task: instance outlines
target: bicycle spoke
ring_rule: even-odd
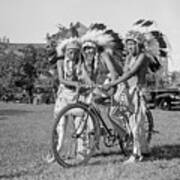
[[[55,127],[53,139],[53,147],[57,161],[62,165],[66,167],[70,167],[85,163],[87,162],[92,155],[93,152],[96,144],[96,133],[93,133],[97,131],[96,130],[94,123],[93,116],[89,114],[89,111],[85,108],[84,110],[82,107],[70,106],[70,108],[63,112],[62,113],[59,117],[59,118]]]

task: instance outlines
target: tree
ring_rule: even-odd
[[[17,91],[15,83],[17,76],[19,73],[19,68],[22,61],[22,59],[18,57],[18,56],[13,53],[13,51],[9,51],[9,53],[7,54],[3,54],[5,55],[1,57],[0,62],[0,86],[3,87],[4,91],[13,92]]]
[[[171,75],[171,78],[172,84],[176,84],[176,83],[180,82],[180,71],[173,71]]]

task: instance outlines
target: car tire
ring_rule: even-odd
[[[171,104],[169,100],[167,99],[162,99],[159,104],[159,108],[163,110],[171,110]]]

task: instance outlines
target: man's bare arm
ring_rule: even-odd
[[[115,68],[112,62],[109,54],[105,52],[106,53],[102,53],[101,56],[101,57],[104,61],[107,67],[109,72],[110,72],[111,78],[114,82],[115,78],[116,80],[118,76],[118,73],[117,73]]]
[[[63,76],[63,61],[57,61],[57,67],[59,79],[60,83],[67,85],[74,86],[74,87],[78,87],[78,82],[69,80],[65,80]]]
[[[143,62],[144,58],[144,54],[140,54],[134,65],[133,65],[131,69],[125,72],[124,73],[123,75],[116,80],[109,84],[111,85],[109,86],[113,86],[120,83],[124,81],[126,81],[130,78],[136,74],[136,73],[140,68]]]

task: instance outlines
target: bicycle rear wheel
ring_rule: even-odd
[[[145,131],[145,135],[148,143],[150,143],[151,139],[152,139],[152,135],[154,127],[154,122],[152,113],[148,108],[146,111],[146,116],[144,125]],[[131,154],[133,149],[133,139],[132,134],[129,134],[129,135],[123,138],[120,137],[119,140],[120,147],[123,153],[123,154],[127,156]],[[127,120],[124,120],[124,122],[127,122]],[[124,118],[126,118],[125,115]]]
[[[79,103],[74,103],[76,104],[71,104],[64,108],[59,114],[54,125],[52,139],[52,146],[55,157],[58,163],[64,167],[72,167],[84,164],[86,164],[93,154],[97,144],[99,141],[99,136],[100,131],[99,129],[99,125],[93,113],[85,104]]]
[[[146,122],[145,120],[146,126],[146,137],[149,144],[152,138],[153,131],[154,127],[154,122],[152,113],[148,108],[146,111]]]

